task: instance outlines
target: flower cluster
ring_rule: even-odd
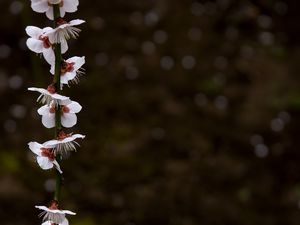
[[[77,122],[77,113],[81,112],[82,107],[78,102],[72,101],[69,97],[62,95],[63,88],[72,84],[79,84],[80,76],[84,74],[84,70],[82,67],[85,63],[85,57],[74,56],[63,60],[62,55],[66,53],[68,49],[68,39],[76,39],[79,35],[80,30],[77,26],[85,22],[84,20],[76,19],[68,22],[63,19],[65,14],[77,11],[79,0],[31,0],[31,8],[36,12],[41,13],[45,13],[48,18],[54,21],[55,26],[42,28],[31,26],[27,26],[25,30],[29,37],[26,42],[29,49],[34,52],[41,55],[49,65],[49,70],[52,75],[52,82],[45,88],[31,87],[27,90],[37,92],[40,94],[37,100],[42,105],[37,111],[41,117],[42,123],[46,128],[54,128],[55,138],[44,143],[32,142],[28,143],[29,149],[35,154],[37,162],[41,169],[46,170],[54,168],[57,170],[57,183],[54,198],[48,207],[44,206],[35,206],[42,211],[41,216],[43,216],[43,225],[51,225],[55,224],[64,225],[68,225],[69,223],[65,216],[66,214],[73,215],[76,214],[68,210],[61,210],[59,207],[60,203],[59,196],[61,182],[63,172],[59,163],[70,155],[79,145],[77,141],[86,137],[80,134],[65,133],[64,128],[72,128]]]

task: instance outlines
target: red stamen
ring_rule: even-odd
[[[73,62],[69,63],[67,62],[63,62],[61,69],[61,75],[63,75],[68,72],[72,72],[74,69],[74,67],[75,63]]]
[[[69,134],[65,134],[64,131],[61,131],[58,136],[57,138],[58,140],[62,140],[66,138],[72,136]]]
[[[57,210],[58,208],[58,202],[56,200],[52,200],[49,206],[49,209],[53,210]]]
[[[60,17],[61,18],[57,18],[56,21],[57,26],[59,26],[67,23],[64,19]],[[60,2],[60,4],[61,4],[61,3]]]
[[[63,106],[61,107],[62,113],[69,113],[70,111],[70,110],[67,106]]]
[[[49,110],[49,111],[51,114],[55,113],[56,110],[55,107],[51,106]]]
[[[41,148],[42,153],[41,154],[42,156],[47,157],[50,161],[54,161],[55,160],[55,156],[52,150],[48,148]]]
[[[51,93],[52,94],[56,93],[56,89],[54,85],[52,84],[47,87],[47,91]]]
[[[40,39],[43,43],[43,47],[46,48],[50,48],[52,46],[49,40],[48,36],[46,36],[40,35],[39,37],[39,41]]]

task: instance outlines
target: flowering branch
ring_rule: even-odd
[[[41,29],[37,27],[31,26],[26,27],[26,31],[29,37],[26,43],[29,49],[36,53],[41,54],[50,65],[50,73],[54,75],[52,84],[48,85],[47,89],[31,87],[27,90],[34,91],[38,91],[40,95],[37,101],[44,105],[38,109],[38,114],[42,116],[42,124],[47,128],[54,128],[54,139],[43,143],[33,142],[28,143],[29,148],[36,156],[37,162],[42,169],[47,170],[52,168],[56,168],[56,186],[53,200],[50,202],[49,207],[43,206],[35,206],[39,209],[44,211],[40,214],[45,222],[41,225],[68,225],[68,221],[65,217],[66,214],[73,215],[76,214],[68,210],[60,210],[61,200],[62,175],[63,171],[61,169],[60,164],[72,151],[76,151],[78,144],[75,139],[82,139],[86,136],[79,134],[66,134],[62,128],[72,128],[77,122],[77,118],[76,113],[80,112],[82,108],[80,104],[72,100],[68,97],[61,95],[64,85],[69,86],[69,83],[79,83],[79,76],[83,74],[81,67],[85,62],[85,57],[79,57],[75,56],[68,59],[64,60],[62,56],[68,49],[67,41],[71,38],[77,38],[81,30],[75,26],[79,25],[86,22],[78,19],[67,22],[62,19],[66,12],[75,12],[79,4],[78,0],[31,0],[31,6],[33,10],[39,13],[45,13],[48,18],[54,21],[54,28],[48,27]]]

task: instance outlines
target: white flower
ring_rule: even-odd
[[[44,143],[45,145],[49,146],[53,146],[54,151],[56,155],[59,154],[62,156],[64,155],[68,156],[69,152],[72,151],[76,151],[76,145],[79,146],[81,146],[74,140],[81,138],[81,139],[85,138],[85,135],[77,134],[65,134],[62,130],[59,134],[57,139],[55,140],[51,140]]]
[[[53,85],[49,85],[47,89],[32,87],[28,88],[29,91],[36,91],[40,93],[40,95],[37,100],[37,102],[41,102],[40,103],[49,105],[52,100],[56,101],[55,102],[55,104],[59,104],[60,101],[65,101],[69,99],[69,97],[64,96],[57,94],[54,86]]]
[[[36,154],[37,157],[36,158],[39,165],[42,169],[47,170],[53,168],[53,165],[60,173],[64,173],[61,170],[59,165],[55,158],[55,156],[53,148],[49,147],[50,146],[44,144],[40,144],[36,142],[29,142],[28,145],[31,151]]]
[[[66,12],[71,13],[77,11],[77,8],[79,4],[79,1],[77,0],[31,0],[31,6],[34,11],[40,13],[46,13],[46,16],[51,20],[53,20],[54,19],[53,14],[53,8],[52,4],[59,4],[60,8],[60,16],[63,18]]]
[[[82,106],[78,103],[74,101],[68,100],[64,101],[59,102],[61,109],[61,123],[63,127],[69,128],[74,126],[77,122],[77,118],[76,113],[80,112],[82,108]],[[47,128],[51,128],[55,127],[55,113],[56,107],[55,102],[52,101],[49,105],[45,105],[39,108],[38,110],[38,114],[42,116],[42,121],[43,125]]]
[[[69,225],[69,223],[67,219],[65,218],[62,223],[58,223],[58,225]],[[55,224],[51,221],[47,221],[43,223],[41,224],[43,225],[51,225]]]
[[[79,35],[80,29],[76,27],[73,27],[79,25],[85,22],[84,20],[76,19],[69,22],[67,22],[60,18],[57,22],[56,20],[56,22],[58,26],[56,28],[49,32],[47,34],[51,43],[59,43],[63,44],[68,40],[72,38],[76,39]]]
[[[50,221],[55,224],[66,224],[65,219],[66,219],[65,216],[67,214],[71,215],[75,215],[77,214],[73,212],[68,210],[59,210],[58,208],[58,204],[56,201],[52,201],[49,208],[45,206],[34,206],[37,208],[44,211],[39,215],[42,216],[43,216],[43,220],[46,221]]]
[[[50,65],[54,64],[55,60],[55,56],[53,48],[53,42],[49,41],[49,37],[46,33],[53,32],[54,29],[50,27],[43,28],[43,29],[33,26],[27,26],[25,30],[26,30],[26,33],[31,37],[27,39],[26,43],[29,49],[34,52],[39,54],[43,54],[43,55],[45,59]],[[61,53],[65,53],[68,49],[68,45],[66,41],[61,44]]]
[[[80,77],[83,73],[84,75],[83,69],[81,69],[85,62],[85,57],[79,57],[75,56],[66,60],[62,63],[61,70],[61,84],[68,84],[70,80],[71,81],[77,84],[78,82],[79,84],[79,75]],[[55,71],[55,65],[52,65],[50,71],[53,75]]]

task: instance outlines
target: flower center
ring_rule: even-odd
[[[43,42],[43,47],[46,48],[50,48],[51,46],[51,44],[49,40],[48,36],[40,35],[39,38],[39,40]]]
[[[73,72],[75,63],[73,62],[69,63],[67,62],[63,62],[62,64],[61,71],[61,75],[63,75],[68,72]]]
[[[56,110],[55,111],[55,106],[52,105],[49,110],[50,113],[53,114],[54,114]]]
[[[42,156],[47,157],[50,161],[54,161],[55,160],[55,156],[53,152],[54,151],[50,151],[52,150],[48,148],[41,148],[41,152],[42,150],[41,154]]]
[[[58,26],[68,23],[62,18],[60,17],[56,19],[56,25]]]
[[[61,131],[58,136],[57,139],[60,140],[64,140],[66,138],[72,136],[69,134],[65,134],[64,131]]]
[[[67,106],[63,106],[61,107],[62,113],[69,113],[70,111],[70,110]]]
[[[55,94],[56,90],[54,85],[52,84],[47,87],[47,91],[52,94]]]
[[[49,209],[54,210],[58,210],[58,202],[54,200],[50,203]]]

